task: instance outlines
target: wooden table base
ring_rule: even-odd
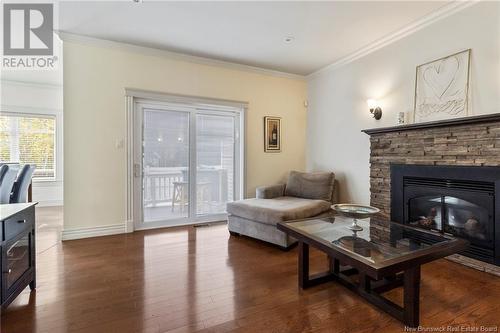
[[[410,268],[399,274],[376,281],[372,279],[363,273],[349,266],[341,266],[339,260],[330,256],[330,268],[328,272],[317,274],[310,276],[309,271],[309,245],[299,241],[299,255],[298,278],[299,286],[304,289],[329,281],[336,281],[340,283],[365,299],[369,302],[381,309],[410,327],[415,327],[419,326],[419,304],[420,282],[420,265]],[[401,286],[404,288],[404,304],[401,306],[389,300],[380,294]],[[357,280],[353,278],[357,275]]]

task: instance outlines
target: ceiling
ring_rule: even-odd
[[[74,1],[59,2],[59,31],[166,50],[302,75],[307,75],[354,52],[372,42],[400,29],[445,5],[444,1],[414,1],[380,2],[372,1],[316,2],[173,2],[145,0],[139,4],[131,0],[114,2]],[[289,35],[295,39],[289,44],[283,40]]]

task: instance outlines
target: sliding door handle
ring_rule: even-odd
[[[134,177],[139,178],[141,177],[141,168],[140,164],[136,163],[135,162],[133,169]]]

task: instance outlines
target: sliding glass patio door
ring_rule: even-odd
[[[142,180],[143,218],[145,223],[163,220],[169,220],[185,218],[189,216],[189,112],[163,110],[145,107],[143,111],[143,137]]]
[[[135,229],[140,229],[189,224],[221,220],[225,218],[227,202],[240,199],[241,193],[241,171],[239,130],[241,118],[238,110],[217,110],[217,108],[205,108],[148,101],[141,101],[136,104],[135,125],[136,130],[134,156],[135,168],[141,172],[134,172],[136,179],[135,207],[139,211],[135,223]]]
[[[196,205],[196,213],[199,217],[201,215],[218,214],[225,213],[226,203],[234,200],[235,152],[235,120],[234,116],[220,114],[200,113],[196,115],[196,192],[197,196]]]

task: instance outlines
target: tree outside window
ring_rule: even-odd
[[[9,114],[0,116],[0,161],[5,162],[17,162],[22,165],[27,164],[35,164],[36,168],[34,176],[35,179],[55,179],[55,134],[56,118],[53,116],[45,115],[41,116],[35,115],[26,115]]]

